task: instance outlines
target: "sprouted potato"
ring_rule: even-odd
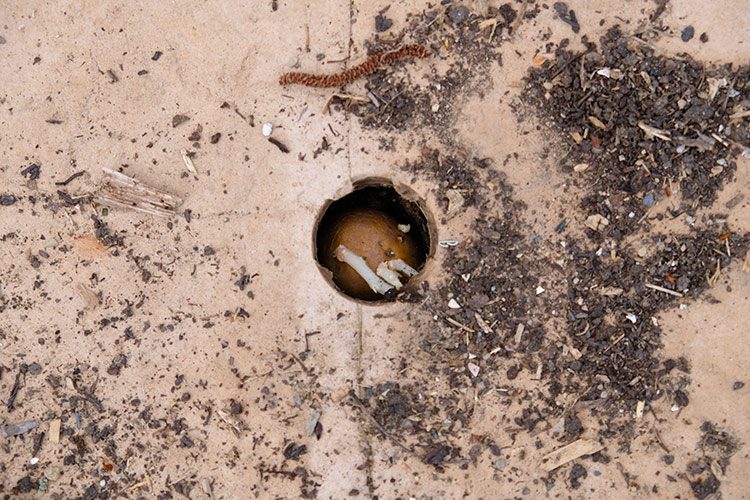
[[[342,214],[332,224],[319,257],[321,263],[332,272],[334,283],[343,291],[352,297],[368,300],[383,299],[393,287],[381,279],[380,273],[375,273],[381,265],[396,260],[402,261],[411,269],[419,266],[419,248],[413,236],[399,230],[399,222],[393,217],[376,209],[360,208]],[[365,262],[370,272],[363,272],[358,257]],[[409,278],[409,274],[399,270],[404,276],[404,281]]]

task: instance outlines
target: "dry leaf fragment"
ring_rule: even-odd
[[[552,452],[543,457],[543,461],[542,468],[549,472],[565,464],[582,456],[594,454],[604,448],[602,445],[596,441],[585,439],[582,438]]]
[[[608,128],[607,127],[601,120],[594,116],[588,116],[588,120],[596,127],[602,130],[607,130]]]
[[[84,285],[80,283],[76,285],[76,290],[82,299],[87,310],[93,310],[100,304],[100,300],[97,294]]]
[[[532,65],[535,68],[543,65],[543,64],[551,59],[551,56],[547,54],[538,54],[533,58]]]
[[[106,247],[93,235],[83,235],[74,239],[73,243],[73,247],[76,252],[83,257],[90,258],[96,258],[108,255]]]

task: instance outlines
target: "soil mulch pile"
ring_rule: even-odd
[[[573,234],[563,219],[557,229],[559,240],[552,242],[534,236],[523,220],[525,206],[513,199],[513,191],[491,161],[465,157],[462,148],[447,146],[448,153],[425,149],[421,160],[404,168],[437,184],[447,214],[453,205],[476,211],[469,239],[447,253],[442,265],[449,278],[408,300],[421,301],[435,322],[414,321],[419,325],[421,348],[432,360],[427,375],[442,374],[455,391],[438,402],[417,404],[428,385],[388,383],[369,389],[363,400],[384,432],[416,437],[423,460],[433,465],[464,464],[477,454],[450,426],[428,425],[417,416],[424,409],[443,409],[450,422],[466,421],[472,410],[459,402],[469,386],[481,393],[506,385],[524,371],[540,377],[545,387],[514,420],[520,431],[532,432],[539,426],[566,417],[560,440],[570,442],[584,431],[575,411],[610,417],[600,420],[596,430],[604,439],[615,439],[625,451],[636,432],[632,416],[638,407],[665,397],[678,408],[690,404],[687,388],[689,367],[684,359],[662,359],[658,313],[690,302],[721,282],[722,274],[735,257],[744,258],[750,238],[727,227],[725,214],[702,215],[698,210],[711,208],[721,187],[734,176],[737,155],[749,153],[750,67],[707,67],[686,57],[671,58],[658,53],[648,42],[614,28],[597,45],[585,39],[586,51],[573,52],[565,41],[547,61],[530,71],[517,108],[519,119],[533,118],[543,124],[545,133],[565,152],[559,168],[578,181],[578,209],[587,226],[582,234]],[[383,70],[370,77],[368,89],[382,88],[388,81],[393,109],[385,113],[368,104],[357,109],[365,126],[387,130],[412,123],[428,104],[423,91]],[[682,216],[690,226],[684,235],[659,234],[650,230],[658,221]],[[714,492],[719,483],[710,471],[692,487]],[[577,401],[573,413],[559,405],[559,395],[574,395]],[[451,88],[451,72],[443,79],[435,77],[427,89]],[[438,94],[446,98],[436,107],[450,109],[457,101],[456,94]],[[563,293],[549,293],[550,283],[564,283]],[[449,128],[453,116],[445,115],[435,126]],[[562,325],[562,338],[551,334],[550,325]],[[462,73],[464,89],[472,88],[472,80]],[[462,66],[486,67],[475,59]],[[570,472],[584,478],[586,469]],[[447,17],[439,26],[451,25],[449,13]],[[501,61],[499,53],[485,60]],[[638,235],[635,245],[625,238]]]

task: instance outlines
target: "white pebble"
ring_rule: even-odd
[[[539,295],[545,292],[545,290],[542,286],[538,286],[536,289],[536,294]]]
[[[106,481],[102,479],[99,483],[100,487],[102,487],[102,488],[106,485]]]
[[[454,299],[450,299],[448,303],[449,308],[453,309],[457,309],[461,308],[460,304]]]
[[[39,458],[37,457],[32,457],[30,460],[30,464],[32,465],[36,465],[39,461]]]
[[[467,367],[473,377],[477,376],[480,370],[480,367],[473,363],[469,363],[468,362]]]
[[[268,137],[270,136],[273,130],[273,125],[269,122],[267,122],[263,124],[262,128],[262,132],[263,136]]]

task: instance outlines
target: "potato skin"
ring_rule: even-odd
[[[375,271],[380,263],[394,259],[401,259],[409,265],[418,269],[420,263],[418,246],[411,234],[402,232],[397,228],[399,221],[387,214],[370,208],[358,208],[343,214],[333,221],[327,234],[321,236],[325,238],[319,257],[320,263],[332,272],[334,282],[341,290],[354,297],[365,300],[376,300],[383,297],[371,290],[367,284],[348,264],[338,261],[333,254],[339,245],[343,245],[366,261],[370,268]]]

